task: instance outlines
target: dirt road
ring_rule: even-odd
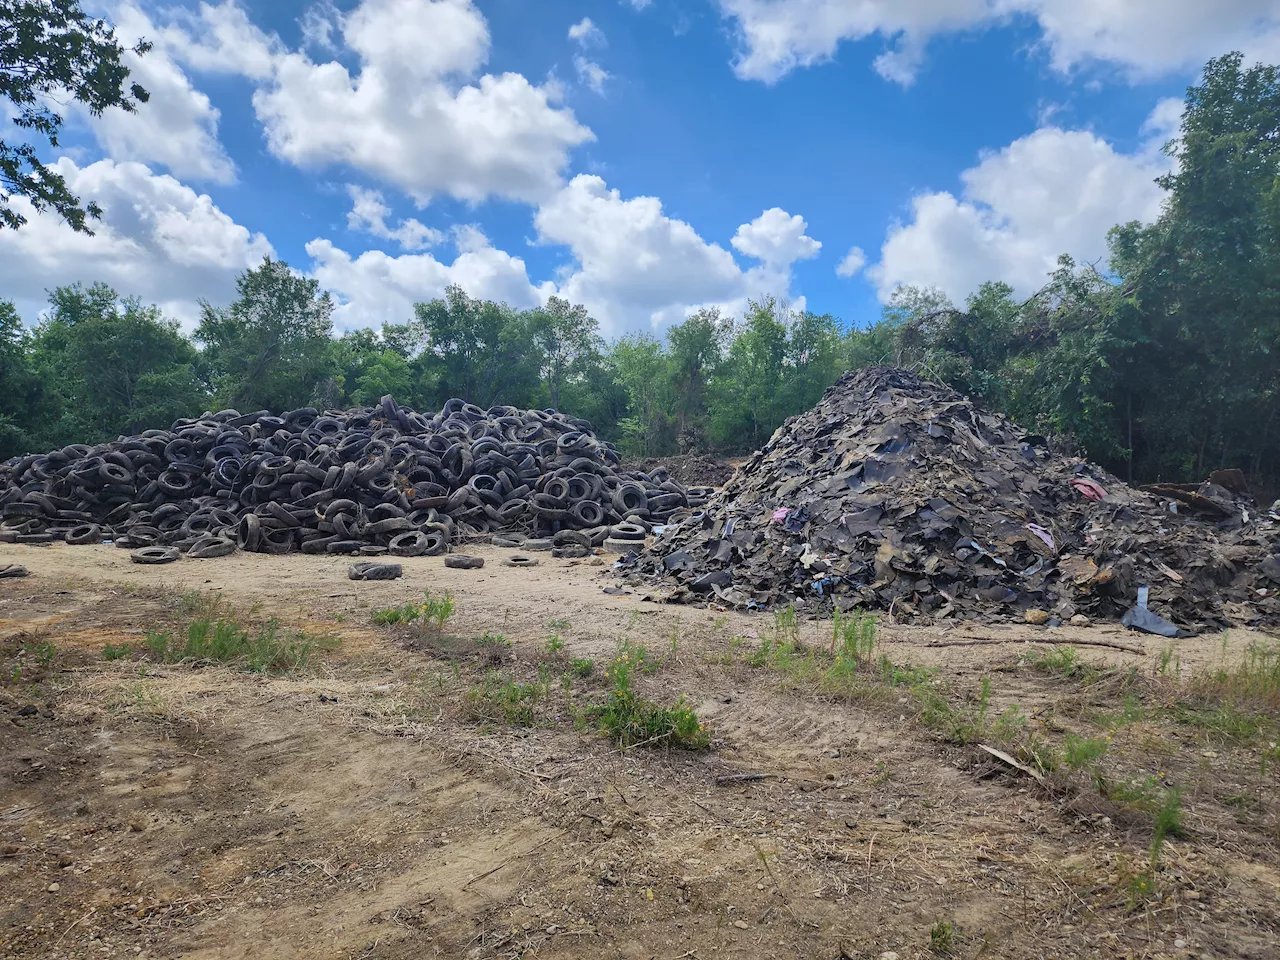
[[[531,570],[502,567],[503,551],[482,547],[483,571],[446,570],[438,558],[407,559],[402,581],[355,584],[339,558],[245,555],[143,568],[112,547],[0,548],[0,563],[23,562],[33,575],[0,587],[0,957],[545,957],[691,958],[728,957],[1272,957],[1280,955],[1280,818],[1276,712],[1280,672],[1266,656],[1275,640],[1239,632],[1170,643],[1109,628],[879,627],[876,646],[848,676],[830,656],[831,624],[647,604],[636,594],[606,596],[607,566],[546,558]],[[610,664],[625,653],[636,660],[635,695],[666,707],[685,697],[712,738],[708,750],[619,748],[599,731],[615,677]],[[287,638],[310,651],[306,664],[263,674],[232,664],[165,662],[149,639],[221,618]],[[373,625],[373,613],[424,598],[452,594],[457,608],[442,630]]]

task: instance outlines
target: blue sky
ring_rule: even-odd
[[[1161,198],[1152,180],[1169,165],[1158,146],[1175,131],[1182,94],[1207,58],[1237,47],[1255,59],[1279,59],[1276,0],[1225,0],[1212,11],[1196,0],[617,0],[231,0],[187,6],[133,0],[102,7],[127,40],[146,35],[157,47],[134,70],[154,95],[138,116],[71,117],[62,151],[50,152],[76,190],[108,210],[96,238],[75,237],[46,215],[0,237],[0,289],[33,321],[49,286],[101,280],[156,303],[189,326],[201,300],[229,301],[236,273],[269,251],[321,281],[339,299],[338,325],[347,328],[405,320],[413,304],[458,281],[473,294],[528,305],[555,293],[588,305],[609,334],[660,329],[702,305],[740,312],[747,298],[771,294],[857,324],[869,322],[898,283],[935,284],[958,302],[987,278],[1033,293],[1060,252],[1093,261],[1105,253],[1104,231],[1118,220],[1153,218]]]

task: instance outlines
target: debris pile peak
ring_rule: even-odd
[[[787,421],[704,508],[667,527],[651,546],[623,564],[632,577],[658,580],[655,599],[765,608],[789,604],[818,609],[859,606],[892,611],[899,620],[1020,619],[1035,610],[1063,620],[1077,614],[1116,620],[1135,604],[1139,586],[1149,586],[1150,609],[1184,627],[1280,624],[1280,561],[1272,555],[1280,522],[1217,483],[1172,496],[1134,489],[1044,437],[1026,432],[1004,417],[983,410],[958,392],[901,369],[874,366],[845,374],[812,410]]]

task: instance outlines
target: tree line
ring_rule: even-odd
[[[38,325],[26,329],[12,303],[0,302],[0,458],[138,432],[212,409],[274,410],[371,404],[386,392],[419,410],[433,410],[453,396],[487,407],[496,403],[561,409],[588,419],[632,456],[662,456],[682,452],[743,453],[762,445],[783,420],[812,406],[843,370],[887,362],[921,371],[1012,416],[1028,428],[1073,439],[1082,451],[1132,482],[1199,479],[1218,467],[1240,467],[1263,487],[1274,488],[1280,469],[1280,89],[1275,66],[1245,67],[1238,53],[1208,63],[1200,83],[1188,89],[1180,136],[1167,147],[1173,171],[1159,181],[1168,196],[1155,224],[1120,224],[1110,231],[1108,264],[1078,264],[1064,256],[1045,288],[1025,300],[1001,283],[986,283],[961,306],[932,289],[900,287],[873,325],[849,329],[833,316],[795,310],[774,297],[753,301],[739,318],[703,309],[658,336],[637,332],[606,343],[585,308],[554,297],[541,307],[522,310],[449,289],[444,297],[417,304],[405,322],[333,335],[333,301],[316,283],[272,258],[241,275],[231,305],[206,304],[191,337],[158,310],[101,285],[58,287]]]

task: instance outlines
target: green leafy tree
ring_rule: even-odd
[[[422,381],[435,383],[438,401],[457,397],[486,408],[500,403],[527,407],[536,393],[541,371],[540,355],[534,347],[527,317],[504,304],[470,298],[460,287],[450,286],[445,297],[415,305],[415,317],[410,326],[412,333],[401,337],[421,351],[416,358],[417,375]]]
[[[646,333],[623,336],[614,343],[610,352],[610,359],[628,398],[627,415],[619,423],[622,450],[629,455],[646,457],[671,455],[676,449],[675,423],[669,412],[673,398],[670,387],[669,360],[660,341]]]
[[[787,309],[771,296],[758,301],[749,301],[747,313],[729,348],[728,356],[713,382],[712,435],[717,444],[735,450],[757,448],[765,442],[783,419],[780,392],[787,355]]]
[[[42,379],[37,374],[31,359],[31,338],[12,302],[0,300],[0,460],[37,449],[40,428],[48,420],[48,400]]]
[[[176,419],[200,412],[209,397],[198,373],[202,358],[174,321],[164,318],[155,306],[145,306],[133,298],[122,299],[111,287],[100,284],[87,288],[77,285],[55,289],[50,296],[50,310],[35,332],[32,345],[33,360],[57,392],[61,414],[44,439],[59,444],[76,441],[95,441],[170,425]]]
[[[238,299],[224,310],[202,302],[202,317],[194,337],[204,345],[219,400],[238,409],[286,410],[331,397],[322,397],[332,379],[332,300],[328,292],[320,293],[318,282],[293,273],[285,262],[267,257],[259,267],[244,272],[237,280]]]
[[[779,385],[779,404],[782,417],[795,415],[815,405],[825,391],[837,378],[842,370],[845,358],[839,321],[829,314],[818,315],[808,311],[792,315],[788,324],[785,373]]]
[[[559,409],[562,402],[562,390],[575,377],[581,377],[587,365],[596,361],[603,345],[597,321],[589,316],[583,305],[572,305],[566,300],[552,296],[543,308],[530,311],[525,320],[532,343],[539,355],[542,381],[552,409]]]
[[[1188,89],[1179,136],[1165,149],[1177,161],[1174,170],[1158,182],[1170,192],[1160,219],[1152,225],[1127,224],[1112,231],[1112,262],[1123,289],[1120,310],[1130,348],[1119,363],[1132,413],[1136,470],[1140,476],[1197,479],[1216,466],[1237,466],[1258,476],[1280,470],[1280,205],[1280,78],[1274,65],[1245,68],[1239,52],[1209,61],[1199,84]]]
[[[682,449],[706,448],[709,439],[705,428],[708,412],[708,396],[709,384],[723,358],[725,346],[733,334],[732,320],[722,316],[717,308],[704,308],[667,330],[667,337],[678,440]]]
[[[598,434],[611,440],[618,436],[618,422],[628,414],[628,395],[620,380],[607,349],[603,347],[597,351],[580,358],[575,365],[575,375],[565,383],[561,399],[562,407],[566,413],[589,420]]]
[[[96,117],[111,107],[133,112],[150,98],[146,90],[136,83],[126,85],[129,74],[121,59],[126,50],[116,41],[111,25],[84,14],[78,0],[0,0],[0,95],[17,109],[12,121],[23,130],[39,134],[56,148],[64,118],[50,106],[71,99],[85,106]],[[0,141],[0,227],[20,228],[27,220],[10,202],[14,196],[25,197],[36,211],[53,210],[75,230],[92,234],[88,220],[100,218],[102,210],[93,201],[82,207],[61,175],[41,162],[34,144]],[[140,56],[150,49],[151,44],[140,41],[132,50]]]

